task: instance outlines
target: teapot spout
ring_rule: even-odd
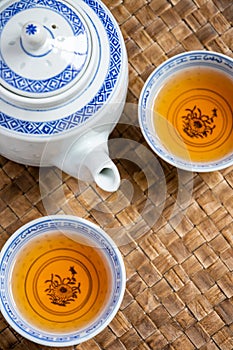
[[[94,133],[93,131],[86,135],[78,139],[70,148],[62,147],[62,151],[53,158],[53,164],[68,174],[83,181],[88,182],[95,181],[98,186],[105,191],[110,192],[115,192],[120,185],[120,176],[116,166],[109,156],[108,146],[105,134]]]
[[[89,170],[94,180],[99,187],[106,191],[110,192],[114,192],[119,188],[120,184],[120,176],[117,168],[105,150],[96,150],[87,155],[85,161],[85,165]]]

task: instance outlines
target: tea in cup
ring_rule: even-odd
[[[141,129],[148,143],[159,156],[171,164],[185,170],[202,171],[211,171],[225,168],[233,163],[233,60],[229,57],[218,53],[205,51],[192,51],[177,55],[167,60],[154,71],[148,79],[141,93],[139,107],[139,118]]]
[[[54,346],[70,346],[90,339],[106,327],[115,315],[119,308],[124,294],[125,284],[125,271],[123,261],[120,253],[111,239],[100,228],[86,220],[72,216],[61,215],[41,218],[33,221],[16,231],[6,243],[1,252],[0,267],[1,294],[0,299],[1,311],[8,322],[17,332],[34,342],[45,345]]]

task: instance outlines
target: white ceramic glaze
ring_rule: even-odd
[[[223,169],[233,164],[233,153],[229,154],[223,158],[215,161],[203,162],[185,160],[174,155],[166,147],[165,142],[162,143],[156,131],[153,121],[153,107],[156,94],[167,79],[175,73],[183,69],[202,66],[203,67],[209,67],[224,72],[233,80],[233,59],[227,56],[216,52],[206,51],[192,51],[188,52],[185,52],[170,58],[156,68],[148,78],[141,92],[138,109],[139,124],[142,132],[148,144],[157,155],[167,162],[181,169],[189,171],[204,172],[208,172]],[[184,143],[184,152],[188,159],[188,154]],[[229,137],[232,138],[232,128]],[[232,112],[232,106],[230,106],[231,110]]]
[[[1,51],[0,82],[0,153],[11,160],[25,164],[40,166],[56,165],[66,172],[87,181],[94,179],[101,188],[112,192],[118,188],[120,181],[118,170],[108,155],[107,139],[119,119],[124,106],[128,83],[127,55],[122,35],[116,22],[110,12],[101,1],[84,0],[80,1],[32,0],[17,1],[11,0],[2,0],[0,6],[2,19],[1,26],[0,47]],[[98,151],[98,163],[94,154],[96,147]],[[72,153],[67,153],[68,148]]]
[[[110,237],[101,229],[91,222],[75,216],[61,215],[55,215],[37,219],[32,221],[18,229],[9,239],[5,244],[1,251],[0,258],[0,303],[1,311],[7,322],[20,334],[33,342],[47,346],[65,347],[81,343],[93,337],[104,329],[111,321],[117,312],[119,308],[123,298],[125,290],[126,278],[124,263],[121,255],[118,249]],[[9,289],[10,284],[9,280],[17,253],[31,240],[39,237],[45,233],[51,233],[55,231],[60,231],[64,234],[71,235],[72,238],[82,242],[87,242],[100,249],[106,260],[111,276],[111,280],[112,288],[109,288],[108,299],[102,311],[97,318],[84,328],[68,333],[53,333],[40,330],[33,326],[27,321],[23,317],[14,302],[11,291]],[[64,259],[63,255],[60,257],[58,252],[57,259]],[[73,258],[71,263],[76,264]],[[69,255],[65,259],[69,259]]]

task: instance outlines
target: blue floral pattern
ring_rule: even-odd
[[[33,24],[28,24],[25,29],[26,33],[26,34],[31,35],[35,35],[37,32],[37,26]]]

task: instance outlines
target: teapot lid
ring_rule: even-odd
[[[92,45],[90,31],[86,22],[80,11],[60,2],[35,0],[27,1],[21,0],[6,7],[1,14],[1,53],[0,57],[1,71],[0,83],[7,89],[19,95],[36,98],[41,97],[46,97],[59,94],[68,89],[78,82],[85,72],[92,56],[93,59]]]
[[[2,131],[12,132],[25,136],[31,135],[37,137],[42,136],[57,135],[72,130],[100,114],[106,104],[121,91],[120,79],[126,76],[127,62],[127,56],[122,35],[115,19],[105,5],[99,0],[0,0],[0,7],[1,16],[0,25],[0,127]]]

